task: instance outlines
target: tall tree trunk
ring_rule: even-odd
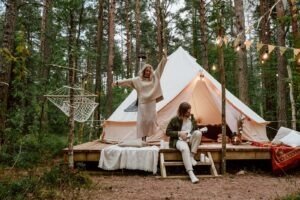
[[[245,35],[245,21],[244,12],[243,1],[241,0],[234,0],[235,6],[236,25],[236,29],[238,34],[238,39],[240,48],[237,52],[236,69],[238,69],[238,81],[239,93],[239,97],[245,104],[249,105],[248,86],[247,66],[247,62],[246,47],[244,44],[246,38]]]
[[[298,23],[298,18],[299,14],[298,13],[299,9],[297,8],[296,1],[290,0],[288,0],[290,11],[292,18],[292,31],[294,47],[296,48],[300,48],[300,33]],[[296,108],[294,98],[294,87],[292,77],[292,71],[289,65],[286,66],[289,68],[287,68],[289,76],[290,81],[290,99],[291,103],[292,119],[292,128],[296,130],[296,124],[297,120],[296,116]]]
[[[74,119],[74,94],[75,76],[76,58],[75,54],[76,36],[76,30],[75,17],[74,10],[70,10],[69,33],[68,55],[69,69],[69,76],[68,80],[70,88],[70,99],[69,120],[69,126],[68,147],[68,160],[69,168],[72,169],[74,168],[73,150],[74,136],[74,128],[75,124]]]
[[[264,100],[264,108],[265,118],[271,120],[277,120],[273,117],[276,116],[275,113],[272,112],[276,106],[276,100],[273,95],[276,92],[271,89],[275,87],[274,82],[274,76],[276,75],[271,72],[271,66],[269,62],[264,62],[261,67],[262,71],[262,91],[265,91]],[[264,44],[269,44],[270,42],[271,35],[270,28],[270,23],[267,17],[263,17],[260,23],[260,30],[259,35],[260,41]],[[260,4],[259,8],[260,12],[260,16],[262,16],[267,12],[269,8],[269,3],[264,0],[260,0]],[[268,50],[268,46],[264,46],[260,51],[260,56]]]
[[[41,46],[40,44],[41,62],[41,73],[43,86],[43,90],[46,92],[46,87],[48,82],[49,72],[49,66],[47,65],[49,61],[50,55],[50,50],[48,38],[46,34],[49,28],[49,21],[48,23],[49,17],[49,11],[51,10],[52,4],[52,0],[44,0],[43,5],[43,11],[41,25],[41,34],[40,38]],[[47,118],[46,105],[46,97],[42,97],[42,102],[40,120],[40,132],[43,132],[48,116]]]
[[[220,71],[220,75],[222,98],[221,116],[222,122],[222,141],[221,162],[221,173],[224,174],[226,173],[226,81],[224,63],[224,40],[223,42],[224,34],[224,21],[223,17],[224,7],[224,3],[222,0],[220,1],[214,1],[214,5],[215,3],[218,10],[217,20],[218,24],[217,36],[221,38],[222,42],[218,45],[218,63]]]
[[[109,31],[108,38],[109,48],[108,57],[107,76],[107,103],[108,113],[106,114],[111,114],[112,112],[112,101],[113,97],[112,90],[113,75],[112,74],[114,62],[114,42],[115,26],[114,22],[115,16],[115,7],[116,3],[115,0],[110,0],[109,11]]]
[[[87,73],[89,74],[85,75],[86,84],[84,84],[85,88],[83,88],[89,90],[87,91],[92,91],[93,87],[94,76],[92,75],[93,73],[93,69],[92,60],[93,60],[90,55],[87,55],[86,61],[87,71]],[[92,39],[88,41],[88,48],[91,49],[93,48],[93,43],[94,45],[93,39]]]
[[[199,13],[201,14],[199,15],[200,21],[200,37],[201,45],[200,58],[202,66],[205,70],[209,71],[208,58],[208,46],[207,48],[208,41],[207,32],[208,32],[207,28],[206,15],[205,17],[206,10],[205,5],[206,7],[205,0],[200,0]]]
[[[78,18],[77,25],[78,26],[76,39],[75,44],[75,50],[76,48],[75,55],[75,68],[78,69],[79,69],[78,65],[79,59],[79,55],[78,51],[80,51],[80,41],[81,43],[80,39],[82,23],[83,19],[84,9],[84,1],[82,1],[80,8],[80,10],[78,14]],[[77,73],[77,71],[75,71],[75,80],[79,80]],[[83,73],[82,75],[84,75]]]
[[[132,76],[131,58],[131,31],[130,26],[131,22],[130,13],[130,2],[129,0],[125,0],[126,19],[125,23],[126,29],[126,78],[131,78]]]
[[[6,3],[6,9],[3,30],[3,37],[0,55],[0,150],[1,148],[1,143],[2,145],[5,141],[4,134],[6,127],[7,108],[8,109],[9,84],[11,81],[11,74],[12,70],[11,61],[4,56],[3,51],[5,51],[9,53],[12,53],[13,49],[13,43],[14,39],[15,29],[17,14],[17,1],[15,0],[8,0]]]
[[[162,55],[163,55],[163,32],[162,27],[163,29],[162,15],[162,11],[161,4],[160,0],[156,0],[155,3],[156,17],[157,39],[158,52],[157,59],[160,60]]]
[[[296,130],[297,123],[296,112],[296,106],[294,98],[293,79],[291,67],[288,65],[287,64],[288,79],[290,80],[289,85],[289,93],[291,105],[292,118],[292,122],[291,125],[292,129]]]
[[[140,9],[140,0],[136,0],[135,16],[136,32],[136,58],[135,75],[137,75],[138,74],[140,66],[139,67],[140,63],[139,61],[140,47],[140,35],[141,37],[140,30],[141,32],[140,27],[141,19],[139,18],[141,18],[140,14],[141,16]]]
[[[291,18],[292,24],[292,32],[294,43],[294,47],[296,48],[300,48],[300,33],[298,24],[299,20],[298,21],[299,13],[299,8],[297,8],[297,2],[293,0],[288,0],[289,5],[290,9],[290,11],[292,19]],[[298,3],[299,5],[299,0]]]
[[[277,50],[277,68],[278,72],[277,87],[277,95],[278,111],[277,109],[278,115],[278,128],[282,126],[287,126],[287,110],[286,106],[287,88],[286,82],[287,74],[286,65],[286,61],[285,56],[281,55],[280,50]],[[277,18],[278,22],[277,33],[277,44],[280,46],[285,46],[285,28],[284,15],[285,17],[284,9],[282,1],[280,1],[276,6]]]
[[[98,11],[97,30],[96,42],[97,48],[96,48],[97,53],[96,64],[96,77],[95,94],[97,95],[96,102],[98,103],[98,107],[96,108],[95,115],[95,120],[100,120],[101,106],[102,83],[102,53],[103,33],[103,18],[104,0],[98,0]]]
[[[161,20],[162,24],[161,22],[162,27],[161,28],[162,34],[161,32],[162,36],[162,40],[163,50],[165,49],[167,53],[168,48],[168,44],[167,29],[167,25],[166,18],[168,14],[167,12],[167,8],[170,2],[171,1],[162,1],[161,4],[160,9],[161,7]],[[161,60],[163,53],[163,51],[161,55],[160,54],[160,59],[158,60]]]
[[[192,13],[192,27],[191,25],[192,31],[192,48],[193,56],[198,60],[199,60],[199,56],[198,54],[199,50],[198,39],[198,26],[197,15],[196,0],[193,0]]]
[[[156,35],[158,49],[157,60],[160,60],[163,50],[163,43],[162,36],[163,38],[161,27],[162,29],[161,13],[161,9],[160,0],[156,0],[155,2],[156,18],[156,23],[157,37]]]

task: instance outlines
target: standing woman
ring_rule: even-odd
[[[138,102],[137,125],[137,138],[142,138],[143,141],[146,141],[146,137],[150,136],[156,133],[159,129],[157,122],[156,107],[156,103],[163,99],[162,88],[161,90],[160,79],[162,74],[164,70],[165,65],[167,61],[167,56],[164,50],[164,54],[155,72],[150,64],[145,64],[139,72],[138,76],[134,78],[130,79],[126,79],[113,82],[112,86],[121,86],[130,87],[134,88],[137,92]]]

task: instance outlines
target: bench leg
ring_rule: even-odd
[[[212,156],[210,152],[207,152],[209,159],[211,163],[211,167],[210,171],[211,169],[211,174],[214,176],[218,176],[217,170],[216,170]]]
[[[165,163],[164,154],[162,153],[160,153],[160,169],[161,175],[164,179],[165,178],[167,177]]]

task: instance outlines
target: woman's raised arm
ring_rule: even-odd
[[[155,69],[155,74],[158,75],[159,79],[160,78],[164,70],[167,60],[167,55],[165,50],[163,50],[163,56],[156,70]]]

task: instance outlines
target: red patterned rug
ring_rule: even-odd
[[[283,174],[287,171],[286,170],[294,168],[300,165],[300,147],[291,147],[284,145],[274,145],[270,143],[266,143],[252,142],[252,145],[262,147],[270,147],[271,154],[272,158],[272,169],[274,174]]]

